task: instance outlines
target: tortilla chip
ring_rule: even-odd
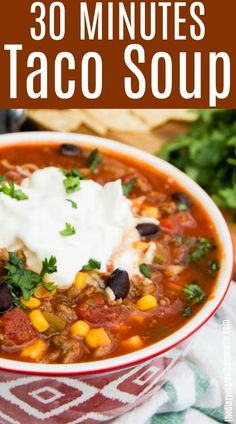
[[[133,134],[137,133],[147,133],[154,128],[163,125],[171,120],[178,121],[193,121],[197,115],[185,109],[134,109],[130,110],[126,109],[65,109],[61,110],[57,109],[30,109],[27,116],[34,121],[40,128],[58,131],[63,131],[67,132],[78,131],[80,126],[85,125],[87,128],[100,135],[105,135],[107,131],[127,133]]]
[[[101,122],[94,117],[90,117],[92,116],[86,112],[88,111],[85,109],[84,110],[80,110],[81,115],[82,113],[83,119],[83,124],[88,128],[97,134],[102,136],[106,134],[107,132],[107,127]]]
[[[132,109],[132,113],[139,118],[148,125],[151,129],[159,126],[163,125],[169,121],[179,121],[190,122],[196,119],[196,114],[186,109]]]
[[[149,130],[148,126],[137,117],[132,114],[129,110],[125,109],[87,109],[83,111],[85,112],[93,119],[97,120],[109,130],[114,131],[118,131],[129,132],[133,133],[146,132]]]
[[[67,132],[74,131],[80,127],[83,122],[83,117],[85,117],[81,113],[79,109],[65,109],[61,110],[57,109],[29,109],[27,113],[29,118],[35,122],[38,125],[43,128],[55,131]]]

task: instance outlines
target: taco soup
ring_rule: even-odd
[[[208,213],[188,192],[169,176],[147,166],[114,153],[106,153],[99,149],[89,150],[76,144],[41,145],[32,143],[28,145],[7,146],[0,148],[0,357],[9,359],[40,363],[74,363],[92,361],[121,355],[144,348],[172,334],[190,320],[214,294],[214,289],[221,260],[221,250],[212,221]]]

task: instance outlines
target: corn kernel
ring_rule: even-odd
[[[43,314],[40,309],[34,309],[29,313],[29,317],[31,322],[33,326],[37,331],[41,333],[46,331],[49,327],[50,326],[48,322],[45,318]]]
[[[76,287],[81,288],[79,289],[83,289],[85,286],[87,281],[88,275],[88,273],[84,272],[78,272],[76,276],[75,283]]]
[[[90,329],[90,327],[85,321],[79,320],[72,324],[70,329],[71,333],[73,336],[84,337],[87,335]]]
[[[146,251],[148,247],[148,243],[144,242],[133,242],[133,247],[136,249],[138,249],[142,251],[143,252],[145,252]]]
[[[23,348],[23,349],[21,352],[21,356],[24,357],[30,358],[30,359],[39,361],[43,356],[45,352],[47,349],[47,344],[45,341],[41,340],[37,340],[31,344]]]
[[[94,329],[91,329],[88,333],[86,337],[86,343],[88,346],[89,347],[93,349],[97,349],[98,347],[107,346],[112,343],[111,342],[111,341],[105,330],[102,328],[98,328]]]
[[[143,347],[143,342],[140,336],[132,336],[134,337],[130,337],[130,338],[123,341],[122,340],[122,345],[126,348],[132,350],[137,350]]]
[[[156,207],[151,206],[147,206],[142,209],[142,214],[143,216],[156,219],[159,218],[160,214],[158,208]]]
[[[41,301],[40,300],[35,298],[36,297],[30,297],[30,299],[29,300],[25,300],[22,296],[20,299],[21,303],[29,309],[32,309],[30,310],[37,308],[41,305]]]
[[[157,299],[152,295],[148,294],[144,296],[138,300],[137,305],[140,311],[146,311],[155,308],[157,305]]]

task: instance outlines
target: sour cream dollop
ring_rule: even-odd
[[[132,233],[132,242],[139,239],[138,233],[135,229],[137,221],[132,212],[131,203],[123,194],[120,180],[108,183],[103,186],[91,180],[81,180],[80,190],[71,194],[67,194],[63,182],[65,177],[59,168],[49,167],[33,173],[31,177],[24,180],[19,188],[28,196],[28,200],[18,201],[0,192],[0,247],[5,247],[10,251],[22,246],[27,250],[31,268],[39,273],[44,259],[55,255],[57,262],[57,272],[49,276],[50,280],[63,289],[71,286],[78,271],[93,258],[100,262],[102,272],[107,271],[107,265],[111,257],[121,249],[127,234]],[[59,233],[65,228],[67,222],[75,229],[75,234],[70,236],[63,236]],[[72,208],[72,204],[69,199],[77,204],[77,208]],[[119,261],[119,266],[122,266],[122,255]],[[127,269],[127,254],[124,265]]]

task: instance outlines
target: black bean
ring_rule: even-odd
[[[129,276],[127,272],[127,271],[120,269],[116,269],[108,278],[107,282],[107,286],[110,287],[114,294],[117,300],[121,298],[124,299],[127,295],[129,291],[130,287],[130,283]]]
[[[81,154],[83,151],[83,149],[79,146],[78,145],[65,143],[66,144],[62,144],[59,149],[60,153],[65,156],[75,156]]]
[[[173,200],[179,204],[183,204],[188,207],[186,208],[191,208],[192,204],[192,202],[191,200],[185,193],[181,192],[175,192],[177,193],[173,193],[171,197],[172,197]]]
[[[0,284],[0,314],[2,314],[6,312],[13,307],[13,300],[8,288],[6,284],[4,283],[2,284]]]
[[[158,236],[160,231],[159,226],[155,224],[151,223],[141,223],[136,226],[136,228],[138,231],[141,237],[149,238],[154,238]]]

